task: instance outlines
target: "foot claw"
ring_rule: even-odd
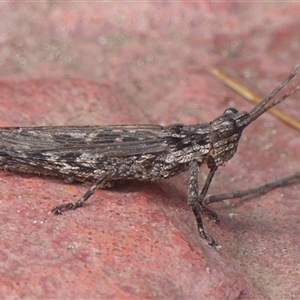
[[[62,211],[73,210],[77,208],[76,204],[72,203],[69,203],[65,204],[59,205],[55,207],[50,211],[55,215],[61,215],[62,213]]]
[[[218,250],[223,246],[218,245],[213,239],[212,241],[208,243],[208,247],[209,246],[214,249],[217,250]]]
[[[50,211],[55,215],[62,215],[61,209],[57,208],[59,207],[55,207]]]
[[[222,247],[219,245],[218,245],[216,241],[209,235],[203,231],[199,231],[201,237],[205,239],[210,247],[216,250],[218,250]]]

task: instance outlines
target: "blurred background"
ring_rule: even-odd
[[[231,105],[243,111],[251,109],[252,105],[211,76],[208,70],[213,67],[220,69],[263,97],[289,74],[300,61],[300,3],[296,2],[128,1],[91,2],[87,1],[49,1],[27,2],[7,1],[0,4],[0,126],[86,125],[151,123],[158,124],[179,123],[192,124],[212,121]],[[299,299],[299,192],[297,186],[271,192],[268,196],[250,201],[220,203],[215,206],[222,222],[219,227],[206,220],[207,228],[223,247],[221,252],[211,251],[198,236],[193,215],[186,203],[188,173],[161,184],[135,185],[115,191],[97,191],[90,202],[82,209],[54,218],[49,212],[54,205],[77,200],[88,188],[81,185],[68,185],[59,181],[25,175],[21,176],[2,172],[0,178],[1,243],[0,294],[2,299],[23,298],[36,299]],[[267,114],[246,129],[237,154],[216,177],[211,190],[216,193],[253,186],[299,169],[299,133]],[[299,94],[279,105],[287,113],[299,119]],[[205,167],[200,180],[204,180],[207,171]]]

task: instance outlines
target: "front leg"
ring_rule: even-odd
[[[205,230],[203,225],[203,221],[201,215],[204,214],[208,214],[212,218],[214,222],[219,222],[217,214],[212,210],[204,206],[203,201],[205,197],[215,172],[216,172],[217,168],[215,165],[210,171],[200,195],[199,194],[198,176],[199,170],[199,166],[197,162],[194,162],[190,168],[190,175],[188,191],[188,204],[191,205],[194,214],[196,218],[197,224],[198,229],[200,236],[208,241],[208,245],[216,249],[220,248],[215,241]]]

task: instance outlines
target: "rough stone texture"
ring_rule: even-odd
[[[296,3],[238,3],[182,2],[154,3],[145,1],[140,3],[91,3],[79,2],[51,3],[1,3],[0,22],[0,109],[2,126],[64,125],[144,123],[192,123],[210,121],[232,105],[242,110],[249,110],[251,105],[210,76],[206,69],[217,66],[261,95],[265,95],[300,62],[299,49],[300,5]],[[88,188],[79,184],[70,185],[55,179],[2,172],[0,182],[1,242],[0,298],[105,299],[295,299],[300,297],[299,282],[299,233],[300,193],[298,184],[275,190],[263,196],[226,202],[213,205],[220,217],[221,225],[217,226],[206,220],[206,227],[223,247],[219,252],[209,249],[198,236],[193,215],[186,203],[187,174],[156,184],[135,183],[96,193],[83,208],[57,217],[49,212],[55,204],[77,200]],[[245,130],[238,153],[216,176],[210,193],[216,193],[253,186],[299,169],[299,133],[267,113]],[[284,102],[284,110],[299,119],[299,94]],[[207,170],[203,167],[203,181]]]

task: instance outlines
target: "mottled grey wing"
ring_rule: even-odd
[[[158,153],[163,151],[167,148],[167,144],[164,140],[163,133],[163,127],[158,125],[117,125],[113,126],[99,126],[67,127],[37,127],[15,128],[0,128],[0,155],[7,155],[17,157],[31,157],[37,159],[43,159],[50,156],[60,156],[70,160],[82,153],[92,154],[96,156],[121,156],[136,155],[144,153]]]

